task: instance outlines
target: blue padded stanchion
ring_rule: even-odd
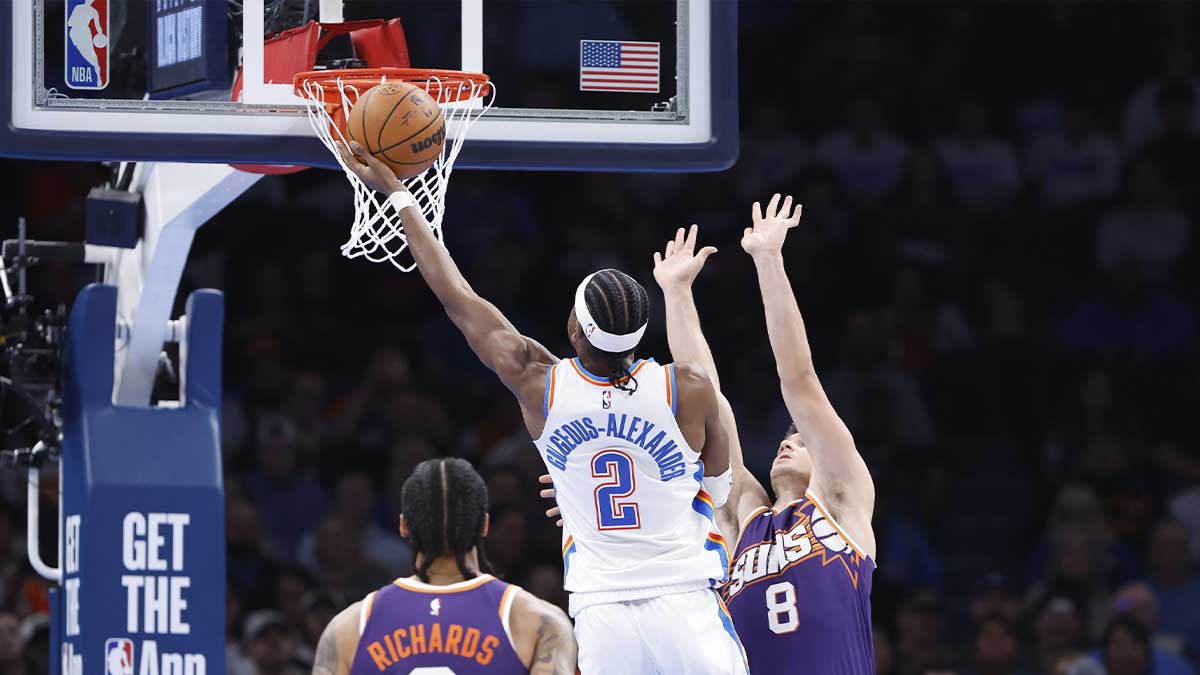
[[[64,435],[62,457],[63,502],[62,587],[52,605],[52,622],[60,643],[52,651],[52,672],[73,675],[220,675],[224,673],[225,579],[224,512],[219,426],[223,295],[210,289],[194,292],[188,300],[182,404],[178,409],[115,407],[113,400],[116,288],[97,284],[82,289],[71,314],[64,357]]]

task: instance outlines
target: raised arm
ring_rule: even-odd
[[[674,358],[695,363],[706,371],[715,391],[720,420],[728,437],[728,455],[733,477],[733,486],[727,501],[718,511],[718,524],[728,540],[736,540],[741,521],[754,510],[769,503],[766,491],[745,467],[734,415],[728,401],[721,391],[715,360],[702,330],[692,291],[693,283],[709,256],[718,250],[710,246],[695,252],[698,226],[692,225],[686,236],[682,227],[677,231],[675,239],[668,242],[663,253],[654,253],[654,276],[664,293],[669,347]]]
[[[545,367],[558,360],[538,342],[521,334],[494,305],[478,295],[464,277],[444,246],[436,238],[419,208],[410,206],[401,210],[400,215],[408,245],[421,275],[443,306],[450,319],[463,334],[471,348],[485,365],[494,372],[525,406],[540,409]],[[406,188],[388,167],[355,142],[351,142],[349,149],[339,145],[343,160],[367,185],[386,194],[407,194]]]
[[[850,530],[849,534],[873,552],[874,542],[870,524],[874,503],[874,484],[865,463],[859,454],[849,431],[829,402],[815,371],[804,322],[784,267],[781,250],[788,230],[799,223],[801,209],[799,205],[792,211],[792,198],[788,197],[779,208],[780,195],[776,194],[763,214],[760,204],[755,203],[752,210],[753,227],[745,230],[741,245],[753,258],[763,299],[770,342],[775,358],[785,404],[811,455],[814,469],[810,489],[831,508],[842,525]]]

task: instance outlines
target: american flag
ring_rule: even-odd
[[[659,91],[660,43],[655,42],[582,40],[580,44],[580,90],[586,91],[641,92],[655,93]]]

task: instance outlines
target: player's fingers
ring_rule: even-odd
[[[656,251],[653,255],[654,267],[656,268],[663,263],[662,254]]]
[[[562,529],[563,525],[563,521],[561,518],[556,521],[556,526]]]
[[[793,227],[797,225],[801,219],[802,211],[802,204],[797,204],[795,209],[789,222],[789,226]]]
[[[552,484],[552,477],[548,474],[543,474],[538,476],[538,482],[542,484]]]
[[[556,494],[556,490],[553,488],[546,489],[540,490],[539,495],[541,498],[551,499],[555,498]]]
[[[698,252],[696,257],[700,260],[702,264],[707,260],[707,258],[718,250],[717,248],[710,246],[706,246]]]
[[[761,208],[761,204],[758,202],[754,202],[752,206],[752,221],[756,227],[760,223],[763,218]]]
[[[778,205],[780,198],[780,193],[775,193],[769,203],[765,214],[767,218],[774,218],[778,213]]]
[[[546,510],[545,513],[546,517],[551,518],[556,518],[560,515],[560,511],[558,507],[554,507]]]
[[[743,235],[743,237],[747,237],[751,235],[753,232],[753,228],[745,228]]]
[[[689,229],[686,240],[686,249],[688,253],[694,252],[697,238],[698,236],[698,224],[692,224]]]
[[[791,215],[792,209],[793,198],[789,194],[785,199],[782,207],[779,213],[784,219],[789,219]]]
[[[664,258],[670,258],[675,251],[675,240],[671,240],[666,243]]]
[[[678,228],[674,240],[675,250],[681,252],[685,250],[686,237],[684,228]]]

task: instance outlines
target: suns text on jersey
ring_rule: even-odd
[[[777,530],[772,541],[749,546],[740,554],[732,567],[725,591],[727,600],[738,594],[744,587],[778,574],[790,567],[806,560],[820,556],[823,565],[836,557],[840,558],[853,584],[857,587],[860,557],[823,516],[819,515],[810,523],[809,518],[797,513],[797,521],[787,530]]]
[[[475,661],[478,665],[487,666],[492,660],[501,640],[495,635],[482,633],[477,627],[466,628],[459,624],[448,624],[443,632],[443,626],[437,623],[411,625],[405,628],[397,628],[384,636],[382,640],[373,641],[367,645],[367,650],[378,670],[383,671],[403,659],[422,654],[449,654]]]
[[[583,443],[599,438],[602,434],[611,438],[620,438],[646,451],[657,465],[661,480],[666,481],[685,475],[687,463],[683,453],[678,449],[680,445],[674,438],[669,438],[666,431],[657,428],[655,424],[638,416],[609,413],[603,427],[598,426],[591,418],[586,416],[570,420],[547,435],[549,447],[546,453],[547,462],[565,472],[568,455]]]

